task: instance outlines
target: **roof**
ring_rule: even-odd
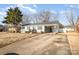
[[[21,26],[33,25],[55,25],[52,23],[36,23],[34,24],[25,24]]]
[[[64,28],[75,28],[69,25],[68,26],[64,26]]]
[[[52,21],[54,22],[50,22],[40,23],[32,23],[26,24],[22,24],[22,26],[31,25],[40,25],[49,24],[53,24],[51,25],[55,24],[59,24],[59,22],[57,21]]]

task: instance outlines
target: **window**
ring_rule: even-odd
[[[38,26],[38,30],[42,29],[42,26]]]

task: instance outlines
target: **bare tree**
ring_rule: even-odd
[[[57,15],[56,15],[50,11],[44,11],[46,10],[39,12],[35,14],[25,15],[23,17],[23,22],[26,23],[46,23],[51,22],[57,20],[58,16],[57,18]]]
[[[49,11],[43,11],[39,12],[35,14],[31,14],[29,19],[31,22],[32,23],[43,23],[50,22],[50,19],[53,19],[53,15],[55,15]],[[54,16],[54,18],[55,18],[55,17]]]
[[[50,11],[42,11],[39,15],[39,17],[38,17],[41,22],[45,23],[50,22],[54,20],[56,20],[56,18],[57,16],[53,13]]]
[[[77,17],[76,26],[76,31],[79,32],[79,16]]]
[[[39,12],[38,14],[33,14],[32,16],[34,17],[32,19],[33,23],[39,23]]]
[[[79,25],[79,16],[78,16],[76,21],[76,25]]]
[[[75,28],[76,22],[76,17],[75,12],[71,9],[67,12],[65,12],[65,15],[70,25]]]
[[[22,19],[22,24],[26,24],[33,23],[37,23],[38,21],[38,15],[36,14],[29,14],[31,15],[24,14],[22,18],[23,20]]]
[[[29,17],[31,16],[27,15],[24,14],[22,18],[22,24],[29,24],[30,22]]]
[[[43,11],[40,15],[42,19],[42,22],[49,22],[50,20],[51,13],[48,11]]]
[[[36,23],[37,22],[36,19],[36,15],[35,14],[31,14],[29,17],[30,24],[31,23]]]

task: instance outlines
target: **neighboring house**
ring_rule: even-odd
[[[7,30],[7,26],[3,25],[0,25],[0,32],[6,32]]]
[[[64,28],[59,28],[59,31],[57,32],[62,33],[64,32],[63,29]]]
[[[74,32],[75,31],[74,27],[69,26],[65,26],[63,29],[63,31],[64,33],[69,32]]]
[[[4,26],[2,25],[0,25],[0,31],[1,33],[4,29]]]
[[[38,33],[47,32],[45,33],[50,32],[58,32],[59,28],[59,25],[54,23],[37,23],[35,24],[26,24],[22,25],[21,29],[21,33],[32,32],[36,32]]]
[[[79,32],[79,24],[77,24],[76,27],[76,31]]]
[[[2,25],[4,26],[4,30],[2,31],[7,32],[8,30],[8,25]]]
[[[76,31],[79,32],[79,20],[77,20],[76,25]]]

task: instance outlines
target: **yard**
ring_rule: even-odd
[[[12,43],[18,41],[30,38],[31,37],[38,35],[39,34],[35,34],[25,33],[26,34],[18,33],[10,33],[4,32],[0,32],[0,48],[7,45]]]
[[[2,42],[1,46],[4,45],[6,45],[5,47],[0,48],[0,54],[10,53],[14,52],[22,55],[27,55],[31,54],[36,55],[42,54],[47,55],[66,55],[71,54],[71,51],[68,40],[66,35],[62,34],[64,35],[60,34],[47,33],[41,34],[30,34],[24,33],[26,34],[14,33],[1,33],[1,41],[2,39],[1,44]],[[12,43],[12,44],[11,44],[8,43]],[[6,44],[10,44],[9,45],[8,45]],[[13,43],[11,42],[15,42]],[[17,41],[18,40],[20,41]]]
[[[79,33],[73,32],[69,33],[66,33],[66,34],[68,37],[68,42],[69,40],[71,50],[73,55],[79,55]]]
[[[4,33],[0,33],[0,53],[1,55],[6,53],[10,53],[14,52],[22,55],[30,55],[28,54],[33,55],[31,54],[36,55],[41,55],[39,54],[48,55],[66,55],[79,54],[79,33],[69,32],[71,33],[62,33],[56,34],[50,33],[36,34],[32,34],[28,33],[30,34],[26,33],[25,34],[21,33],[8,33],[2,32]]]

